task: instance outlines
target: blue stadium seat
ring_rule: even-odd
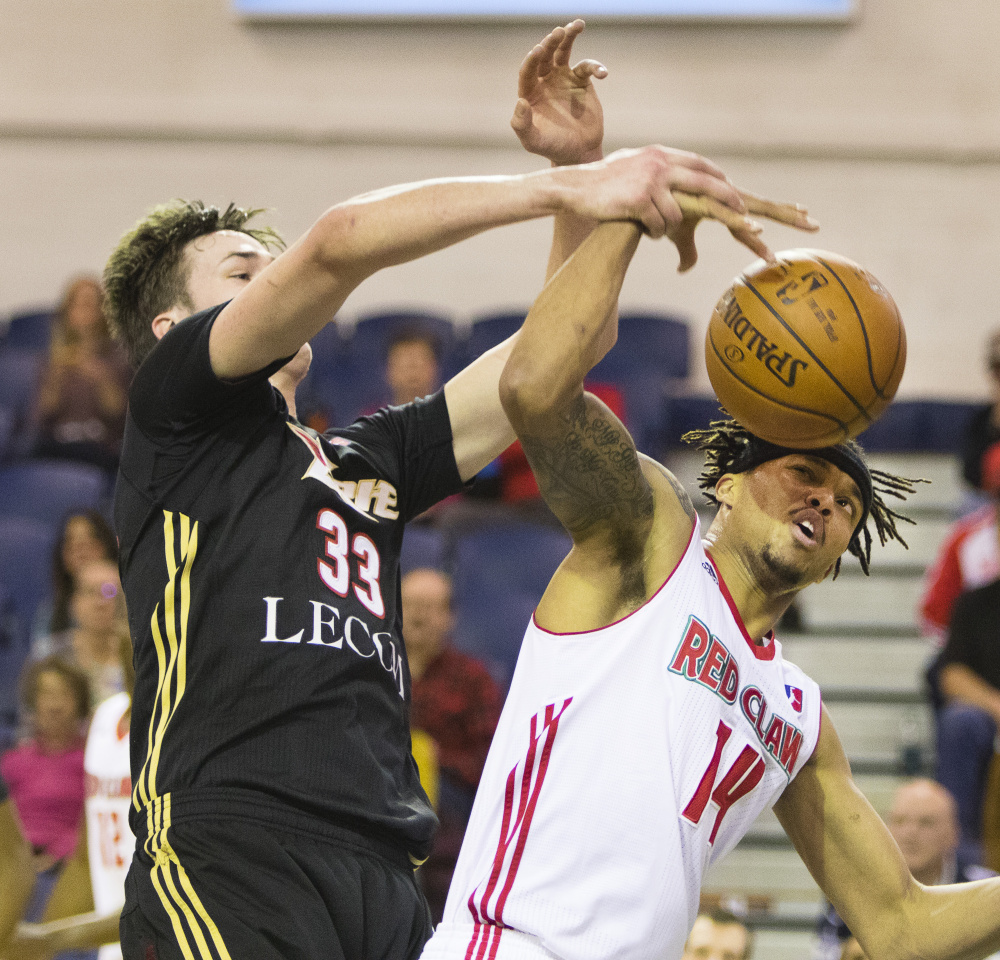
[[[16,313],[11,316],[2,343],[5,348],[30,350],[44,352],[48,349],[54,317],[53,311],[28,311]]]
[[[44,363],[44,354],[38,351],[10,348],[4,344],[0,348],[0,404],[16,411],[19,416],[29,409],[33,402],[38,386],[38,382]]]
[[[654,371],[665,380],[685,379],[688,375],[690,367],[690,338],[689,327],[685,321],[663,313],[626,311],[619,314],[618,338],[614,347],[592,371],[592,378],[617,383],[625,383],[636,371],[645,370]]]
[[[504,690],[509,684],[526,626],[554,571],[571,548],[570,537],[558,528],[520,522],[493,525],[459,536],[454,549],[453,575],[456,618],[454,641],[459,648],[483,660]]]
[[[614,347],[591,372],[589,379],[613,384],[623,392],[626,409],[626,422],[640,450],[654,457],[660,456],[666,444],[665,433],[667,426],[668,405],[674,383],[687,377],[689,370],[689,329],[685,322],[665,314],[646,312],[623,312],[619,318],[618,339]]]
[[[514,334],[522,325],[527,311],[504,311],[506,312],[487,313],[474,317],[470,329],[467,347],[470,360],[476,358]]]
[[[672,398],[669,403],[665,434],[665,439],[668,446],[683,446],[681,438],[687,431],[707,428],[711,422],[725,418],[725,414],[721,411],[718,399],[714,396],[685,396]]]
[[[447,534],[438,528],[416,524],[408,524],[405,529],[400,561],[401,570],[404,575],[414,569],[421,568],[428,568],[445,571],[450,571],[450,540]]]
[[[389,342],[396,333],[404,329],[413,328],[430,333],[438,342],[442,380],[446,380],[464,366],[466,355],[464,345],[458,339],[453,321],[448,315],[424,310],[412,309],[368,313],[359,315],[347,346],[354,358],[368,364],[381,375]]]
[[[58,525],[44,520],[13,516],[0,515],[0,579],[4,597],[9,598],[11,606],[6,612],[13,615],[16,628],[10,628],[11,619],[5,620],[11,632],[21,643],[26,642],[38,603],[50,592],[51,574],[51,554],[58,535]]]
[[[75,509],[102,508],[109,492],[107,474],[97,466],[60,460],[28,460],[3,467],[0,471],[0,516],[8,518],[25,518],[42,522],[55,529],[68,512]]]

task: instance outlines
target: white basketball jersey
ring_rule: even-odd
[[[606,628],[586,633],[552,634],[531,621],[524,639],[510,689],[482,777],[441,924],[423,952],[423,959],[502,960],[519,956],[567,960],[678,958],[697,911],[703,875],[709,866],[729,852],[811,756],[819,736],[821,702],[818,686],[783,658],[776,639],[760,647],[751,641],[729,594],[702,545],[697,524],[685,553],[667,582],[642,608]]]
[[[84,760],[86,787],[85,811],[87,826],[89,863],[95,908],[98,913],[105,913],[120,909],[125,901],[124,885],[134,846],[134,838],[128,823],[131,789],[128,724],[125,715],[129,705],[129,694],[119,693],[100,704],[95,711],[87,738]],[[98,960],[121,960],[122,954],[118,944],[102,946],[98,953]]]

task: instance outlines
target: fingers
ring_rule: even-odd
[[[576,19],[562,28],[557,28],[548,37],[553,37],[561,32],[559,39],[553,50],[552,62],[557,67],[568,67],[573,43],[578,35],[583,31],[585,25],[583,19]]]
[[[773,201],[760,197],[742,189],[740,192],[748,212],[804,230],[814,231],[819,229],[819,223],[809,216],[807,210],[800,205]]]
[[[747,216],[738,214],[714,198],[704,195],[695,196],[672,190],[673,197],[684,214],[685,222],[674,234],[674,241],[681,255],[680,271],[690,268],[694,261],[687,262],[686,257],[693,253],[696,260],[697,255],[693,240],[694,228],[701,219],[714,219],[724,224],[730,231],[733,237],[760,257],[770,262],[776,261],[774,254],[760,236],[762,228],[759,223]],[[690,242],[691,251],[682,248],[681,241]]]
[[[578,80],[585,82],[591,78],[598,79],[603,79],[608,75],[608,71],[606,67],[598,61],[590,59],[584,59],[571,69],[573,74]]]
[[[529,53],[522,62],[518,78],[518,95],[522,97],[529,95],[537,80],[544,78],[550,74],[554,68],[568,68],[573,42],[583,30],[585,25],[583,20],[577,19],[563,27],[556,27],[538,44]],[[607,72],[603,65],[595,64],[602,72],[576,74],[582,79],[591,76],[604,76]],[[592,61],[584,61],[588,63],[597,63]]]
[[[715,198],[704,194],[694,195],[673,189],[672,195],[686,218],[695,219],[714,219],[722,223],[732,231],[745,231],[758,234],[762,229],[760,224],[745,215],[736,212]]]
[[[532,121],[532,110],[530,104],[525,99],[520,98],[515,105],[514,112],[510,122],[511,127],[519,136],[531,129]]]

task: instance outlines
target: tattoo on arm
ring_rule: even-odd
[[[654,505],[653,493],[643,473],[634,443],[624,426],[604,404],[591,395],[581,393],[569,410],[560,415],[558,427],[543,437],[522,435],[520,440],[546,502],[575,540],[602,527],[606,529],[618,562],[624,566],[638,562],[653,517]]]

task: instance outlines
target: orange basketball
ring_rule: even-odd
[[[710,320],[706,341],[706,364],[710,380],[721,405],[750,431],[771,443],[797,448],[819,448],[857,436],[883,412],[894,397],[903,374],[906,357],[906,337],[900,314],[890,294],[872,275],[857,264],[836,254],[810,249],[797,249],[778,253],[776,266],[759,260],[736,279],[717,304]]]

